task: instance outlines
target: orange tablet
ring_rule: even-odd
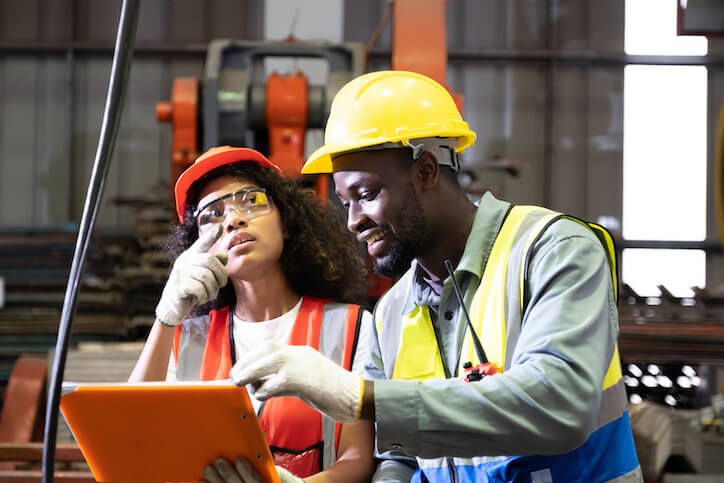
[[[229,381],[209,381],[209,382],[86,384],[64,383],[60,406],[64,416],[96,480],[100,482],[164,482],[197,481],[203,478],[203,469],[220,456],[233,463],[240,455],[248,460],[266,481],[279,482],[271,454],[245,388],[236,386]]]

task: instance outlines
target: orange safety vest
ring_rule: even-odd
[[[324,469],[324,459],[325,445],[334,444],[335,454],[338,446],[341,424],[329,420],[323,423],[323,418],[328,418],[295,397],[276,397],[265,401],[260,408],[258,416],[276,464],[303,478],[316,474]],[[325,337],[324,354],[350,371],[354,358],[360,329],[360,321],[363,310],[357,305],[348,305],[343,321],[337,316],[325,315],[325,308],[331,302],[305,295],[291,333],[288,345],[306,345],[320,351],[320,340],[327,334],[338,334],[332,344]],[[235,360],[235,350],[233,340],[233,320],[229,307],[211,310],[207,340],[202,359],[200,375],[201,380],[227,379]],[[173,346],[174,355],[178,362],[178,352],[183,325],[176,329]],[[333,428],[333,442],[330,431],[324,431],[324,427]],[[340,331],[339,322],[347,325]],[[342,345],[344,349],[343,353],[339,350]]]

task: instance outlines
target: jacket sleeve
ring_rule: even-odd
[[[513,351],[512,362],[504,373],[488,376],[478,382],[468,383],[460,379],[433,380],[424,382],[383,380],[375,383],[375,408],[377,420],[377,442],[380,452],[392,449],[425,458],[447,456],[469,457],[483,455],[561,454],[580,446],[595,428],[600,406],[603,380],[614,351],[618,330],[618,320],[609,267],[603,247],[589,230],[568,219],[553,224],[534,246],[529,263],[528,284],[529,299],[523,318],[519,340]]]

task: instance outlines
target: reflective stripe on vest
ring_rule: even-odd
[[[335,461],[341,425],[295,398],[270,398],[263,406],[260,420],[276,462],[301,477],[309,476],[331,466]],[[290,336],[289,345],[307,345],[314,348],[336,363],[350,370],[355,354],[362,311],[359,306],[335,303],[305,295]],[[199,373],[202,380],[226,379],[232,366],[228,307],[211,311],[208,317],[208,330]],[[190,319],[177,329],[174,340],[173,351],[177,361],[184,324],[193,325],[195,319]]]

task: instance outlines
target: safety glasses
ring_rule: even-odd
[[[248,220],[268,214],[272,211],[271,202],[264,188],[245,188],[223,196],[206,204],[195,211],[193,215],[196,220],[199,231],[204,232],[209,230],[218,224],[223,223],[228,215],[232,210],[240,216]]]

